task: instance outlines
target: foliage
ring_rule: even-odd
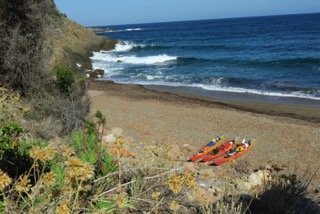
[[[22,96],[27,99],[31,105],[29,111],[25,113],[26,118],[38,121],[43,121],[50,120],[45,129],[41,130],[42,124],[35,127],[40,127],[39,134],[41,137],[46,136],[49,138],[57,134],[63,135],[71,132],[83,126],[87,115],[89,111],[90,102],[85,92],[85,85],[82,77],[76,75],[68,67],[58,66],[53,73],[49,64],[52,57],[52,46],[50,36],[56,32],[57,25],[61,21],[62,17],[55,7],[53,0],[35,0],[31,1],[27,0],[13,1],[0,0],[0,36],[1,40],[0,47],[0,86],[2,86],[19,91]],[[0,114],[0,122],[5,121],[7,113],[12,108],[3,108]],[[56,120],[60,123],[58,126]],[[9,107],[14,105],[6,105]]]
[[[43,140],[21,139],[19,143],[11,146],[10,148],[5,147],[0,150],[6,153],[9,151],[18,154],[22,157],[22,162],[30,162],[30,164],[22,166],[23,170],[16,174],[11,171],[7,168],[5,163],[1,162],[0,187],[4,187],[0,191],[4,197],[0,201],[4,210],[8,211],[10,206],[22,213],[29,212],[33,213],[35,209],[47,213],[54,213],[59,211],[68,210],[73,213],[84,211],[88,209],[93,210],[111,210],[118,209],[115,200],[110,200],[106,198],[93,199],[94,195],[98,192],[104,191],[114,185],[114,182],[105,180],[95,182],[95,180],[107,175],[114,173],[117,168],[117,164],[101,145],[97,140],[98,139],[95,133],[87,133],[79,131],[74,133],[70,136],[70,145],[54,146]],[[11,145],[21,135],[22,129],[16,125],[12,125],[1,128],[1,137]],[[12,163],[17,164],[17,156],[12,156],[15,158]],[[89,203],[79,204],[82,200],[87,200]]]
[[[17,139],[22,132],[23,134],[23,130],[21,127],[16,124],[10,124],[1,128],[0,129],[0,149],[2,150],[12,148],[12,146],[15,146]]]
[[[254,213],[292,213],[298,209],[297,205],[299,201],[303,200],[306,196],[308,187],[311,181],[312,177],[303,179],[299,179],[296,174],[282,174],[275,179],[271,182],[266,184],[263,190],[252,202],[250,206],[250,211]]]
[[[75,82],[75,78],[72,70],[66,66],[59,66],[54,68],[54,72],[56,77],[56,81],[59,89],[62,94],[70,95],[68,94],[70,93],[73,83]]]
[[[23,105],[20,94],[19,93],[11,92],[8,90],[4,88],[0,88],[0,126],[5,125],[7,125],[9,121],[17,122],[19,119],[20,114],[25,113],[29,110],[28,109],[27,107]]]

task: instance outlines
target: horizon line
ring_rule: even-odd
[[[155,24],[168,23],[187,22],[196,21],[200,21],[217,20],[236,19],[246,18],[250,18],[267,17],[280,16],[299,15],[307,15],[316,14],[320,13],[320,12],[309,12],[305,13],[293,13],[285,14],[267,15],[249,16],[239,16],[235,17],[217,18],[209,18],[189,20],[178,20],[154,22],[135,23],[123,24],[104,25],[97,25],[85,26],[86,28],[103,27],[116,26],[135,25]]]

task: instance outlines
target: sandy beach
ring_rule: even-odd
[[[293,171],[303,172],[307,170],[315,171],[319,167],[320,137],[320,124],[313,121],[318,121],[319,109],[314,109],[312,113],[313,119],[309,121],[296,113],[290,111],[290,107],[284,106],[278,107],[282,110],[278,112],[270,111],[269,104],[259,103],[259,112],[246,106],[246,109],[236,104],[225,104],[221,102],[213,102],[165,92],[150,90],[138,85],[128,85],[116,84],[110,81],[89,81],[89,95],[91,99],[93,112],[99,109],[105,114],[108,127],[121,127],[127,136],[132,136],[136,141],[159,145],[164,144],[174,144],[183,145],[188,144],[195,148],[199,148],[214,136],[224,133],[227,139],[232,139],[235,135],[242,138],[247,137],[255,137],[258,141],[251,151],[239,159],[247,161],[252,169],[271,164],[286,165]],[[300,108],[300,114],[305,115],[310,114],[309,109]],[[281,113],[286,107],[289,112],[287,115]]]

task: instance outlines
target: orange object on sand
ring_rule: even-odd
[[[209,154],[202,158],[201,162],[206,162],[204,163],[210,162],[224,155],[232,149],[235,142],[234,140],[230,140],[232,141],[228,141],[222,144],[217,148],[213,149]]]
[[[241,144],[237,145],[237,147],[236,148],[232,150],[223,157],[216,159],[213,163],[213,165],[219,166],[225,163],[227,163],[235,159],[236,159],[246,153],[249,149],[255,142],[255,140],[250,140],[246,142],[245,139]]]
[[[223,137],[221,137],[219,136],[211,141],[205,146],[200,149],[198,153],[194,155],[189,158],[189,161],[195,162],[199,161],[204,157],[210,153],[211,151],[219,146],[221,141]]]

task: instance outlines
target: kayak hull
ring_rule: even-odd
[[[220,157],[224,155],[232,149],[234,141],[229,141],[223,144],[218,148],[216,149],[218,149],[218,153],[213,155],[209,154],[202,158],[201,162],[205,162],[206,163],[211,162]]]
[[[242,145],[243,150],[242,151],[238,151],[237,149],[236,153],[230,156],[228,154],[223,157],[216,159],[213,163],[213,165],[218,166],[222,165],[236,159],[240,157],[244,154],[249,151],[249,150],[255,142],[254,140],[251,145],[249,147],[245,148]]]

